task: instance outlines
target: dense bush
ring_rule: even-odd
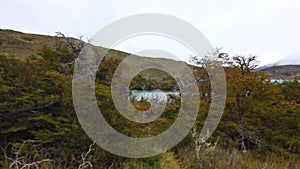
[[[82,161],[81,154],[87,151],[92,142],[85,133],[77,120],[72,101],[71,85],[72,75],[72,65],[66,67],[74,58],[71,51],[62,43],[56,43],[54,48],[50,46],[44,46],[39,53],[40,57],[22,60],[7,56],[0,56],[0,145],[7,156],[13,156],[16,150],[25,140],[37,140],[31,145],[22,147],[22,154],[29,160],[43,158],[54,159],[53,163],[46,162],[45,166],[53,166],[63,168],[77,168]],[[299,157],[300,151],[300,86],[298,82],[271,83],[266,75],[240,69],[235,64],[225,67],[227,82],[227,100],[222,120],[210,141],[219,141],[217,153],[212,153],[213,157],[208,160],[218,156],[221,161],[232,155],[228,152],[233,152],[238,159],[244,157],[257,160],[262,158],[269,159],[270,154],[275,154],[279,157],[290,158]],[[175,121],[180,105],[180,99],[170,95],[174,102],[168,104],[165,111],[160,118],[148,124],[136,124],[126,119],[119,114],[114,107],[111,98],[109,81],[121,60],[112,58],[104,61],[101,66],[101,72],[97,74],[96,95],[100,109],[108,122],[116,129],[125,134],[135,137],[147,137],[155,135],[167,129]],[[95,168],[164,168],[168,167],[177,168],[184,165],[197,166],[193,137],[189,134],[180,144],[167,153],[156,157],[145,159],[127,159],[110,154],[99,147],[95,146],[89,159]],[[199,90],[201,94],[200,110],[196,126],[200,129],[204,122],[209,109],[210,99],[210,85],[205,68],[196,67],[195,75],[199,80]],[[131,86],[136,89],[164,89],[168,90],[176,88],[176,84],[170,76],[162,80],[150,80],[138,74],[133,80]],[[149,109],[149,103],[144,100],[132,103],[139,109],[144,110]],[[6,167],[9,162],[2,153],[0,160],[2,167]],[[250,152],[252,155],[243,155],[240,150]],[[191,153],[194,157],[189,157],[189,165],[185,161]],[[239,162],[238,166],[245,166]],[[152,130],[143,130],[148,127]],[[251,161],[244,160],[246,164]],[[118,54],[114,50],[112,54]],[[262,165],[261,161],[256,165]]]

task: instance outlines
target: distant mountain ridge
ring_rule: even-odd
[[[263,71],[270,76],[271,79],[275,79],[292,80],[296,78],[298,79],[300,76],[300,54],[295,54],[281,59],[275,62],[270,64],[264,65],[256,69],[255,72],[258,72]]]
[[[257,71],[260,72],[264,72],[269,75],[271,79],[285,80],[289,80],[300,79],[300,65],[273,65]]]

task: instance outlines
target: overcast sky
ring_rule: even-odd
[[[261,61],[261,65],[274,62],[284,57],[293,56],[300,56],[295,54],[300,53],[300,45],[299,41],[300,37],[300,0],[185,0],[153,0],[149,1],[133,0],[27,0],[0,0],[1,4],[0,9],[0,29],[11,29],[30,33],[47,34],[54,35],[54,31],[61,31],[67,35],[76,37],[82,35],[91,37],[99,30],[106,25],[116,20],[126,16],[142,13],[159,13],[172,15],[182,19],[194,25],[207,37],[214,47],[222,47],[224,52],[228,52],[233,55],[237,54],[241,54],[245,55],[250,54],[258,55]],[[131,45],[127,45],[119,46],[119,49],[131,52],[135,52]],[[143,44],[145,49],[152,47],[151,42]]]

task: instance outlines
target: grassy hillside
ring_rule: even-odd
[[[66,44],[66,38],[49,36],[32,34],[28,34],[11,30],[4,30],[0,29],[0,55],[3,55],[20,59],[24,60],[29,58],[36,57],[41,57],[41,53],[45,47],[49,47],[55,49],[57,41],[61,41],[64,44]],[[153,81],[163,82],[170,85],[163,89],[170,90],[176,88],[176,84],[169,74],[160,70],[154,69],[141,71],[132,84],[135,84],[137,80],[142,83],[135,88],[142,89],[156,89],[161,88],[161,85],[154,85],[157,84]],[[124,52],[116,50],[110,49],[104,59],[104,61],[115,60],[119,64],[126,57],[131,54]],[[156,58],[158,62],[168,61],[168,59]],[[72,38],[68,38],[74,43],[78,43],[80,41]]]
[[[24,33],[11,30],[4,30],[0,29],[0,54],[17,57],[20,58],[27,58],[33,55],[35,55],[41,50],[44,45],[53,45],[55,42],[53,37],[49,36],[32,34],[26,34]]]

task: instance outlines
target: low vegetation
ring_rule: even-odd
[[[208,140],[200,142],[197,137],[205,121],[211,100],[210,83],[205,67],[191,66],[198,81],[198,87],[201,94],[201,98],[199,114],[194,128],[179,144],[167,152],[158,156],[142,159],[133,159],[116,156],[104,150],[98,146],[85,134],[78,121],[73,107],[71,85],[74,62],[80,51],[81,43],[76,43],[58,33],[58,37],[45,37],[45,41],[50,41],[38,47],[29,56],[20,52],[16,42],[10,39],[8,35],[1,36],[0,76],[0,146],[2,150],[0,154],[0,168],[39,168],[43,169],[56,168],[145,168],[155,168],[159,169],[170,168],[202,168],[207,169],[220,168],[229,169],[244,168],[255,169],[259,168],[292,169],[300,168],[300,85],[298,81],[288,81],[281,83],[272,83],[269,76],[263,72],[253,73],[255,66],[256,56],[239,56],[231,57],[227,54],[217,51],[216,53],[224,65],[227,82],[227,96],[224,112],[218,128]],[[128,120],[118,113],[113,104],[110,91],[110,82],[114,71],[118,65],[128,54],[112,50],[101,64],[101,72],[97,73],[95,94],[102,113],[109,124],[120,132],[132,137],[147,137],[156,135],[169,128],[176,119],[180,105],[180,97],[169,96],[170,101],[161,117],[150,123],[140,124]],[[172,77],[165,73],[150,70],[136,75],[131,84],[131,89],[155,89],[176,90],[177,86]],[[142,100],[132,102],[138,110],[148,110],[149,102]],[[20,34],[27,43],[33,43],[43,37],[32,35]],[[200,64],[206,62],[195,57],[194,62]],[[155,78],[154,74],[160,74],[159,78]],[[6,51],[12,51],[12,47],[15,54]],[[8,44],[13,45],[9,50]]]

